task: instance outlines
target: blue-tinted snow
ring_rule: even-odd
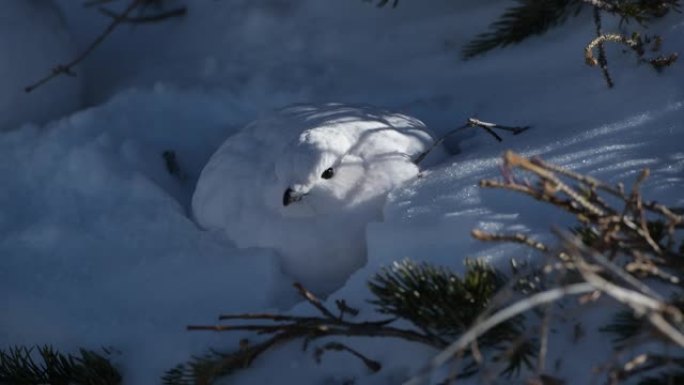
[[[540,37],[463,63],[457,49],[485,26],[508,4],[494,1],[401,1],[397,9],[376,9],[372,4],[354,0],[252,1],[192,1],[186,18],[144,26],[122,26],[78,69],[85,88],[85,102],[93,108],[40,127],[28,125],[0,135],[0,292],[0,347],[24,343],[53,343],[62,348],[114,346],[128,384],[152,384],[166,369],[207,348],[233,349],[240,336],[186,333],[183,328],[190,323],[212,323],[219,313],[269,310],[285,286],[269,250],[238,250],[222,237],[199,230],[186,214],[194,182],[204,163],[226,136],[264,111],[291,103],[333,101],[375,104],[408,113],[426,122],[433,131],[446,132],[473,116],[507,125],[533,125],[529,132],[497,143],[484,133],[472,130],[448,141],[451,150],[460,152],[390,196],[384,220],[367,228],[369,262],[333,298],[344,297],[371,316],[365,281],[377,268],[407,256],[461,269],[463,258],[483,256],[504,264],[508,256],[528,257],[521,249],[472,241],[471,228],[523,231],[549,239],[548,225],[567,226],[571,218],[520,195],[476,187],[479,179],[499,176],[500,155],[507,149],[542,158],[609,181],[631,183],[643,167],[650,167],[653,177],[644,185],[645,196],[666,203],[684,206],[684,71],[679,63],[659,74],[616,47],[607,48],[616,88],[607,90],[598,70],[585,66],[581,52],[594,31],[588,14]],[[414,373],[435,352],[406,343],[357,339],[350,344],[386,365],[380,373],[369,375],[358,360],[334,352],[319,365],[295,342],[257,361],[253,370],[233,378],[238,383],[339,383],[352,376],[358,384],[396,384]],[[607,357],[609,342],[591,331],[608,313],[580,315],[589,336],[572,344],[573,318],[559,325],[550,347],[549,363],[564,355],[556,375],[572,383],[589,383],[591,367]],[[72,0],[60,0],[68,25],[81,50],[110,20]],[[682,47],[684,23],[677,14],[654,24],[648,32],[663,34],[665,52]],[[165,172],[161,152],[174,149],[185,176],[181,181]],[[614,21],[605,20],[605,31],[616,30]],[[307,306],[297,305],[295,312],[313,313]],[[56,63],[43,62],[47,70]]]

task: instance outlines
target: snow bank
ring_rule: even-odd
[[[0,253],[2,260],[0,271],[0,308],[5,309],[0,316],[0,346],[50,343],[63,348],[111,346],[120,352],[125,378],[131,383],[154,383],[163,372],[216,338],[187,334],[184,325],[210,320],[222,309],[259,310],[282,303],[278,262],[268,250],[236,250],[229,242],[200,230],[186,214],[195,179],[216,144],[210,139],[225,136],[235,115],[217,97],[160,89],[150,92],[132,91],[119,95],[108,104],[72,115],[40,130],[32,125],[0,136],[0,180],[13,181],[0,190]],[[183,175],[180,179],[167,173],[161,153],[165,150],[175,150]]]

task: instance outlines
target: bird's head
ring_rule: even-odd
[[[330,213],[349,205],[348,197],[364,176],[364,164],[353,155],[349,153],[351,142],[348,138],[338,135],[329,135],[323,130],[309,130],[303,132],[292,145],[287,147],[276,162],[275,171],[279,189],[271,198],[276,201],[280,212],[287,216],[310,216]]]

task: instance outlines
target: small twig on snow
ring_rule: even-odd
[[[142,4],[143,4],[145,0],[132,0],[119,17],[115,18],[106,28],[83,52],[70,62],[66,64],[60,64],[53,68],[49,75],[26,87],[25,88],[25,92],[29,93],[60,75],[67,75],[74,76],[75,74],[73,68],[79,64],[93,52],[126,18],[130,15],[132,11]]]
[[[187,9],[184,5],[177,8],[147,16],[139,16],[135,17],[129,16],[122,17],[123,15],[115,12],[103,7],[99,8],[100,13],[115,20],[121,18],[122,22],[137,24],[152,23],[166,20],[166,19],[185,16],[187,13]]]

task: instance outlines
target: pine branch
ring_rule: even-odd
[[[480,336],[503,322],[507,321],[539,306],[555,302],[569,295],[576,295],[589,293],[595,290],[591,285],[584,283],[580,283],[552,289],[538,293],[530,297],[518,301],[498,311],[490,316],[483,319],[479,319],[474,326],[443,350],[435,357],[415,376],[403,384],[405,385],[418,385],[423,383],[423,382],[431,372],[447,363],[450,359],[462,351],[471,343]]]
[[[122,380],[121,376],[106,357],[90,350],[80,349],[79,355],[63,354],[57,351],[50,346],[31,348],[20,346],[11,347],[6,350],[0,350],[0,384],[7,385],[64,385],[68,384],[81,385],[116,385],[121,384]],[[110,354],[105,349],[105,355]]]
[[[463,48],[462,55],[464,59],[469,59],[487,52],[495,48],[504,47],[512,44],[516,44],[534,35],[540,35],[552,28],[561,24],[570,16],[579,14],[583,3],[579,0],[517,0],[517,5],[510,8],[493,23],[489,27],[490,31],[479,35]]]

